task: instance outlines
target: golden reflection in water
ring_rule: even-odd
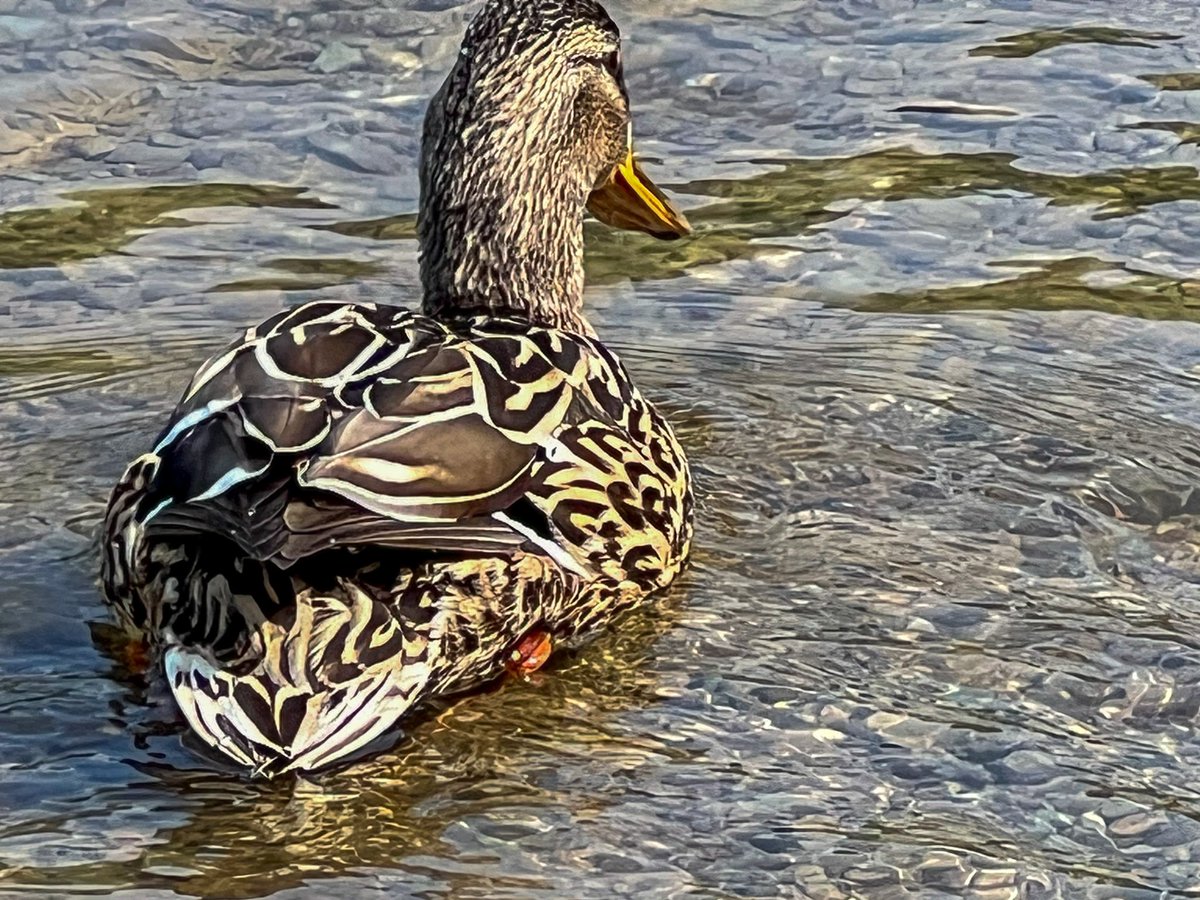
[[[284,258],[268,260],[263,263],[264,268],[289,273],[285,275],[271,275],[218,284],[208,288],[208,292],[229,292],[271,290],[315,290],[363,280],[380,275],[387,271],[387,266],[380,263],[344,258],[313,257],[309,258]]]
[[[893,147],[853,156],[759,161],[769,170],[745,179],[703,179],[676,186],[674,191],[706,200],[688,212],[696,231],[692,237],[668,244],[586,223],[588,279],[594,284],[675,278],[701,267],[793,249],[780,242],[847,215],[837,207],[843,203],[965,197],[991,192],[1010,192],[1046,198],[1052,205],[1092,205],[1097,219],[1125,216],[1158,203],[1200,199],[1200,174],[1193,166],[1133,167],[1078,174],[1046,174],[1018,168],[1014,154],[994,152],[929,154],[907,147]],[[119,251],[143,229],[192,224],[169,215],[182,209],[225,206],[332,208],[299,188],[214,184],[77,192],[66,196],[82,205],[17,211],[0,217],[0,266],[53,265]],[[265,267],[285,273],[216,284],[209,291],[315,290],[379,274],[384,267],[372,261],[327,256],[314,259],[283,258],[266,261]],[[352,237],[386,241],[415,240],[416,215],[405,213],[389,217],[315,224],[310,227]],[[1164,122],[1130,127],[1172,128],[1178,124],[1181,140],[1194,141],[1196,125]]]
[[[1106,26],[1077,26],[1073,27],[1040,29],[1002,37],[993,43],[974,48],[970,52],[970,56],[989,56],[1003,58],[1026,58],[1063,45],[1090,43],[1151,48],[1160,42],[1178,40],[1181,35],[1159,32],[1150,32]]]
[[[1157,203],[1200,198],[1200,173],[1192,166],[1120,168],[1081,174],[1047,174],[1016,167],[1017,157],[1009,152],[928,154],[903,146],[846,157],[759,161],[771,170],[743,179],[704,179],[673,186],[673,191],[709,201],[688,210],[695,235],[667,244],[588,223],[588,279],[593,284],[618,283],[625,280],[661,280],[681,276],[696,268],[776,252],[785,245],[772,240],[791,237],[847,215],[835,207],[848,201],[889,201],[967,197],[986,192],[1010,192],[1047,198],[1052,205],[1071,206],[1094,205],[1096,219],[1126,216]],[[321,227],[345,235],[384,240],[413,239],[416,218],[407,214],[391,218],[341,222]]]
[[[1171,73],[1154,73],[1144,74],[1137,77],[1154,85],[1160,90],[1171,91],[1185,91],[1200,90],[1200,72],[1175,72]]]
[[[855,303],[855,308],[865,311],[938,312],[972,309],[1099,310],[1145,318],[1200,321],[1200,281],[1179,279],[1134,269],[1122,263],[1083,256],[1064,259],[1025,259],[990,263],[1000,271],[1019,270],[1014,276],[989,283],[929,288],[916,291],[872,294]]]
[[[68,205],[17,210],[0,215],[0,269],[55,266],[117,252],[146,228],[187,227],[193,223],[170,215],[186,209],[228,207],[330,209],[330,205],[307,195],[306,188],[265,185],[213,183],[205,184],[139,186],[134,188],[79,190],[61,195]]]
[[[1200,123],[1172,120],[1153,120],[1131,123],[1121,127],[1128,130],[1152,130],[1163,131],[1174,134],[1182,145],[1200,144]]]

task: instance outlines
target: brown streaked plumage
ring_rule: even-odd
[[[583,313],[582,222],[585,205],[606,222],[667,237],[685,233],[686,221],[633,161],[617,28],[594,0],[490,0],[469,28],[459,59],[429,107],[422,151],[421,267],[423,310],[318,301],[276,314],[201,366],[153,449],[132,463],[113,492],[105,520],[102,572],[104,591],[128,630],[148,640],[190,725],[210,745],[260,774],[325,768],[378,745],[407,711],[423,700],[538,665],[552,641],[587,632],[671,581],[687,559],[693,507],[686,460],[666,420],[638,392],[620,361],[595,336]]]

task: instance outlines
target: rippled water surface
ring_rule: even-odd
[[[162,897],[1070,897],[1200,896],[1200,491],[1200,9],[1186,0],[676,0],[610,3],[627,36],[626,65],[642,155],[688,210],[698,233],[678,244],[589,230],[592,316],[644,386],[672,415],[693,460],[701,499],[696,563],[675,591],[531,684],[508,684],[423,719],[395,752],[316,783],[253,783],[216,770],[187,750],[162,686],[133,678],[105,653],[91,537],[107,491],[127,459],[146,447],[195,364],[244,324],[313,296],[415,301],[416,150],[424,103],[449,66],[470,9],[450,0],[0,0],[0,895]]]

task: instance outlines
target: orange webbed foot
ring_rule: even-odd
[[[525,634],[510,653],[505,665],[510,674],[522,678],[527,678],[543,666],[553,652],[553,642],[549,632],[539,627],[535,627]]]
[[[129,637],[118,646],[115,654],[117,662],[130,673],[138,675],[145,674],[151,666],[152,660],[148,644],[139,637]]]

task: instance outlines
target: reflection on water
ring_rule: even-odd
[[[1170,91],[1189,91],[1200,90],[1200,72],[1177,72],[1173,73],[1158,73],[1146,74],[1138,76],[1154,85],[1161,90]]]
[[[262,277],[218,284],[207,290],[229,292],[274,290],[314,290],[341,284],[345,282],[384,273],[384,267],[378,264],[350,259],[314,257],[310,258],[265,260],[262,267],[291,274],[292,277]]]
[[[1137,129],[1151,129],[1165,131],[1175,135],[1182,144],[1195,144],[1200,143],[1200,123],[1181,121],[1147,121],[1132,123],[1125,127]]]
[[[303,196],[305,189],[282,187],[214,183],[208,184],[156,186],[70,191],[60,197],[68,203],[48,208],[23,209],[0,215],[0,268],[30,268],[59,265],[116,252],[136,237],[142,229],[187,226],[187,222],[170,215],[181,210],[209,207],[272,207],[317,209],[328,208],[327,204]]]
[[[558,660],[542,678],[447,702],[415,722],[396,751],[317,782],[252,783],[192,753],[163,686],[123,667],[94,587],[93,526],[122,463],[145,447],[197,362],[247,323],[312,296],[415,302],[415,152],[423,103],[454,55],[467,12],[455,3],[345,4],[296,0],[284,12],[210,0],[127,0],[123,3],[30,3],[0,16],[0,58],[13,111],[0,118],[0,308],[6,317],[0,351],[0,895],[170,897],[791,897],[1152,898],[1196,895],[1200,877],[1200,643],[1200,453],[1200,245],[1197,122],[1200,13],[1187,4],[876,2],[611,3],[628,36],[627,66],[646,166],[681,197],[697,234],[670,245],[588,224],[590,302],[596,324],[674,421],[694,463],[701,503],[695,566],[663,602]]]
[[[1150,205],[1200,198],[1200,178],[1194,166],[1140,167],[1070,175],[1052,175],[1022,170],[1015,165],[1016,155],[1003,153],[923,153],[907,147],[893,147],[852,157],[761,161],[767,172],[746,178],[699,180],[671,186],[676,192],[704,199],[687,213],[696,234],[678,241],[649,245],[639,237],[593,224],[589,229],[588,277],[594,285],[626,280],[662,279],[680,276],[700,266],[768,254],[781,249],[769,239],[792,236],[850,214],[849,202],[952,198],[1004,191],[1047,199],[1051,204],[1087,207],[1095,219],[1128,216]],[[406,214],[387,218],[313,226],[349,236],[382,240],[415,239],[415,216]],[[1139,127],[1163,127],[1172,123],[1142,123]]]
[[[994,282],[968,286],[941,287],[903,293],[887,293],[864,297],[857,308],[867,311],[947,312],[957,310],[1018,309],[1041,310],[1098,310],[1131,316],[1170,320],[1195,320],[1200,318],[1200,281],[1176,279],[1136,269],[1126,264],[1110,262],[1090,257],[1058,259],[997,260],[993,264],[1001,275],[1007,270],[1018,273]]]
[[[1163,42],[1178,40],[1182,35],[1157,32],[1148,32],[1104,26],[1081,26],[1075,27],[1040,29],[998,38],[994,43],[974,48],[969,52],[974,56],[991,56],[1005,58],[1025,58],[1066,45],[1091,43],[1144,48],[1153,48]]]

